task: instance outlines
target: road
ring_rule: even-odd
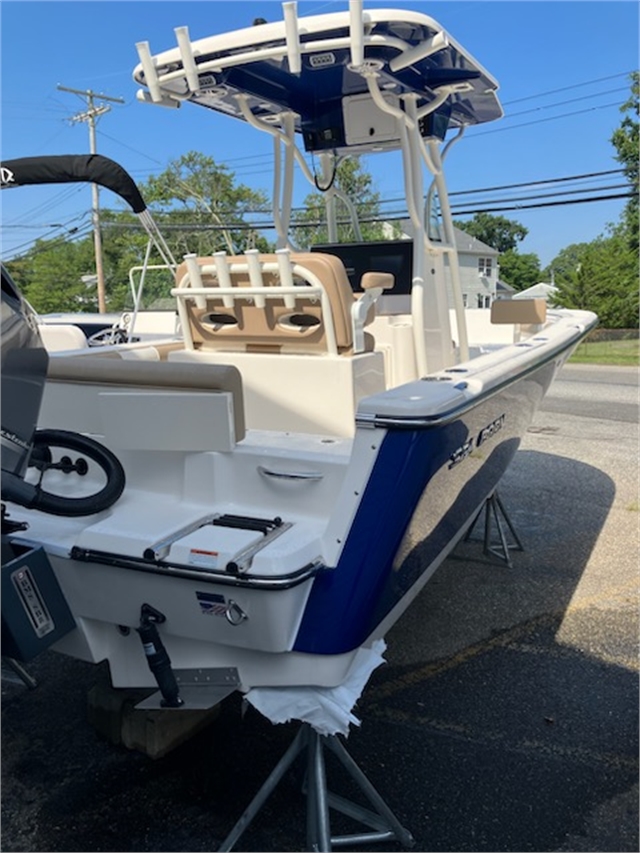
[[[511,553],[513,568],[483,550],[479,542],[461,543],[387,637],[386,663],[373,675],[355,710],[363,725],[352,730],[346,746],[424,851],[638,851],[638,484],[637,371],[567,366],[559,376],[501,484],[500,494],[525,548]],[[214,851],[290,742],[296,725],[272,726],[253,709],[244,713],[238,696],[230,697],[215,723],[169,755],[155,762],[103,740],[86,722],[86,694],[92,683],[106,676],[104,670],[46,653],[30,667],[40,683],[36,690],[2,684],[2,849],[14,851]],[[300,850],[305,838],[305,808],[295,773],[285,778],[237,847],[243,850]],[[331,790],[356,799],[340,767],[327,763]],[[400,851],[397,842],[357,849]]]
[[[630,368],[570,364],[563,369],[543,401],[541,411],[563,413],[608,421],[619,421],[638,424],[638,371]]]

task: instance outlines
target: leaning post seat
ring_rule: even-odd
[[[248,428],[256,429],[343,436],[355,434],[355,412],[360,399],[385,390],[384,355],[374,350],[372,337],[364,332],[375,298],[392,283],[392,277],[384,274],[368,277],[364,295],[358,299],[354,296],[342,261],[333,255],[318,253],[293,253],[282,249],[272,255],[249,251],[243,256],[227,256],[224,251],[206,259],[188,254],[176,274],[177,287],[171,291],[177,300],[184,337],[184,350],[168,353],[169,362],[233,364],[241,371]]]
[[[176,288],[171,292],[177,297],[187,349],[221,349],[254,352],[324,353],[339,355],[367,351],[373,342],[360,332],[366,321],[366,312],[354,311],[355,299],[343,262],[334,255],[318,253],[291,253],[285,249],[273,254],[260,254],[255,250],[249,250],[242,256],[228,256],[223,252],[202,259],[189,254],[176,271]],[[383,276],[375,281],[379,289],[391,286],[393,278]]]

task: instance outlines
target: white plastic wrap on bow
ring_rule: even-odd
[[[248,691],[245,698],[259,711],[273,723],[284,723],[294,719],[308,723],[322,735],[341,734],[348,737],[350,723],[359,727],[361,721],[353,715],[352,710],[368,681],[373,670],[385,662],[383,656],[386,646],[384,640],[377,640],[369,649],[361,648],[356,656],[344,682],[335,688],[310,687],[254,688]]]

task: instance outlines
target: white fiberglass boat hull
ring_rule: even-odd
[[[341,684],[357,650],[385,634],[458,541],[507,468],[552,379],[586,329],[577,322],[565,324],[526,346],[508,347],[452,369],[360,401],[354,441],[317,436],[292,436],[250,432],[232,453],[187,451],[120,451],[120,457],[131,476],[132,488],[108,511],[88,519],[59,519],[33,512],[24,539],[44,546],[78,627],[55,646],[59,650],[90,661],[108,660],[115,687],[154,686],[138,633],[142,606],[150,605],[166,617],[159,630],[174,668],[237,667],[241,687]],[[223,525],[227,518],[281,519],[284,531],[262,547],[263,532]],[[234,557],[259,545],[247,567],[234,570]],[[265,476],[265,471],[297,472],[298,478]],[[214,515],[223,520],[222,526],[205,521]],[[145,489],[138,487],[143,462]],[[109,446],[108,432],[100,438]]]

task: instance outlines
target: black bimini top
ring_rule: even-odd
[[[127,202],[134,212],[138,214],[146,211],[146,205],[133,179],[118,163],[103,156],[95,155],[65,155],[34,157],[5,160],[0,163],[0,188],[4,189],[16,186],[78,182],[96,183],[114,192]]]

